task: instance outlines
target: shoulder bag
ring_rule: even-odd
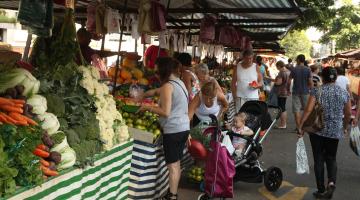
[[[322,90],[320,87],[319,92],[319,100],[315,102],[315,105],[312,111],[308,117],[305,121],[302,128],[305,132],[311,133],[315,133],[321,131],[324,127],[323,109],[321,105],[321,96]]]

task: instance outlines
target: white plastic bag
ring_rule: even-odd
[[[105,25],[107,28],[108,33],[119,33],[120,31],[120,15],[118,11],[108,8],[106,11],[105,21],[106,23]]]
[[[360,156],[360,131],[358,126],[356,126],[351,128],[350,137],[350,146],[352,150],[353,150],[356,155]]]
[[[296,144],[296,173],[299,174],[305,174],[305,173],[309,174],[309,169],[308,160],[306,152],[305,144],[303,138],[301,138],[303,137],[299,138]]]
[[[233,146],[230,138],[228,134],[227,136],[225,133],[223,140],[222,141],[222,145],[220,146],[225,146],[230,154],[231,155],[234,153],[235,149]]]

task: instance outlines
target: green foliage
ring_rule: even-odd
[[[281,46],[285,47],[286,54],[284,54],[290,58],[295,59],[297,55],[302,54],[304,54],[306,58],[310,58],[310,55],[312,46],[311,42],[307,36],[306,37],[305,31],[295,31],[288,33],[280,42]]]
[[[335,9],[329,8],[330,7],[334,5],[335,1],[333,0],[296,0],[297,4],[302,8],[306,9],[307,10],[303,11],[303,15],[299,20],[295,27],[298,30],[304,30],[311,27],[315,27],[321,30],[324,30],[329,23],[329,19],[331,19],[335,17]]]
[[[7,153],[5,152],[4,151],[5,144],[1,137],[0,138],[0,197],[10,195],[15,192],[16,188],[16,183],[14,179],[17,175],[19,170],[9,167],[8,162],[9,164],[9,162]]]
[[[22,186],[29,186],[38,185],[43,182],[42,175],[40,168],[39,158],[31,153],[40,142],[41,144],[41,137],[44,131],[38,126],[24,126],[0,125],[0,131],[1,135],[0,139],[4,142],[3,145],[0,145],[0,154],[2,150],[7,153],[7,161],[1,160],[2,159],[6,159],[5,155],[0,156],[0,165],[6,163],[8,167],[14,169],[9,172],[10,168],[7,171],[11,177],[12,175],[17,185]],[[11,187],[15,183],[10,180],[6,183],[7,190],[14,192]],[[1,172],[1,167],[0,168],[0,174]],[[17,171],[13,170],[16,169]]]
[[[326,32],[321,39],[321,42],[326,43],[332,40],[336,41],[336,50],[344,50],[356,48],[360,48],[360,10],[359,6],[345,5],[337,10],[337,17],[333,19],[329,20],[329,24]]]
[[[73,149],[76,153],[77,165],[82,167],[83,166],[87,164],[92,164],[94,160],[94,155],[102,150],[102,144],[97,140],[85,140],[78,144],[76,144],[72,146]]]

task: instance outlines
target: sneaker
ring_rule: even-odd
[[[318,199],[326,199],[326,195],[325,197],[326,193],[326,191],[322,192],[317,191],[313,193],[313,196]]]
[[[336,188],[336,186],[332,184],[327,187],[327,191],[325,193],[327,194],[325,195],[327,199],[331,199]]]

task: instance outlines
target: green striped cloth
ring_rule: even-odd
[[[13,196],[8,199],[11,200],[38,200],[42,199],[47,200],[81,200],[79,199],[88,200],[96,199],[109,200],[124,200],[128,198],[128,192],[129,178],[133,145],[133,141],[129,141],[115,147],[111,150],[102,154],[98,155],[97,159],[94,166],[83,169],[73,169],[63,173],[63,174],[46,182],[40,186],[33,188],[27,190],[23,189]]]

